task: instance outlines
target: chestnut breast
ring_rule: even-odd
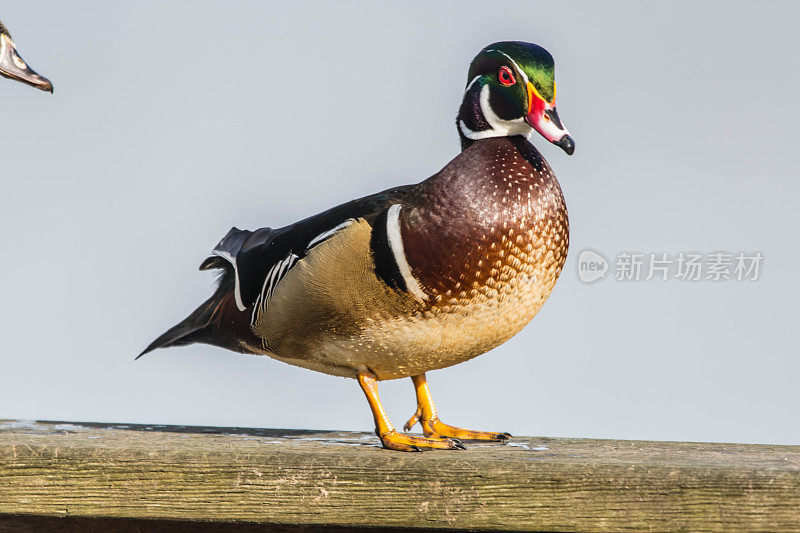
[[[567,211],[560,187],[550,167],[538,151],[524,137],[503,137],[477,141],[436,175],[422,183],[416,204],[404,210],[401,228],[405,251],[412,273],[432,298],[429,302],[433,308],[461,307],[472,300],[500,299],[530,290],[546,298],[560,273],[567,254],[569,233]]]

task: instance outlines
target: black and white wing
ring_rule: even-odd
[[[233,267],[235,302],[241,312],[252,306],[256,309],[264,302],[269,300],[276,287],[289,271],[315,247],[331,238],[357,219],[363,219],[372,224],[376,217],[387,210],[390,206],[406,199],[414,186],[399,187],[346,203],[283,228],[263,228],[253,231],[232,228],[213,250],[212,255],[201,265],[201,269],[220,267],[222,259]]]

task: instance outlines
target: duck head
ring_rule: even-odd
[[[575,143],[562,123],[555,108],[556,87],[554,77],[554,60],[548,51],[536,44],[514,41],[493,43],[481,50],[470,65],[467,85],[457,121],[463,149],[467,147],[474,141],[485,138],[518,135],[529,136],[534,130],[570,155],[574,152]]]
[[[41,76],[31,69],[18,53],[15,44],[6,28],[0,22],[0,75],[7,78],[18,81],[47,92],[53,92],[53,87],[51,82],[47,79]]]

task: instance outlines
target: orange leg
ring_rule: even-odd
[[[403,427],[408,432],[416,423],[420,421],[425,436],[430,438],[435,437],[448,437],[469,440],[477,440],[505,442],[512,436],[508,433],[499,433],[469,430],[445,424],[439,420],[436,408],[429,390],[425,373],[411,377],[415,387],[418,407],[415,413]]]
[[[422,449],[464,449],[463,445],[457,440],[441,436],[425,437],[412,436],[397,432],[388,417],[379,400],[376,376],[370,372],[360,372],[358,376],[359,383],[366,396],[375,420],[376,432],[385,448],[402,451],[422,451]]]

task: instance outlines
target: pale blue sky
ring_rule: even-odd
[[[432,175],[459,152],[454,122],[470,59],[486,44],[511,38],[545,45],[557,59],[558,111],[578,144],[571,159],[536,136],[533,140],[553,167],[564,189],[571,220],[571,250],[564,274],[544,309],[520,335],[484,356],[428,376],[443,419],[455,425],[530,435],[783,443],[800,443],[797,330],[799,192],[797,159],[800,81],[795,63],[797,9],[793,4],[497,2],[376,3],[338,2],[5,2],[0,17],[13,33],[23,57],[55,84],[54,96],[0,79],[0,234],[5,250],[0,272],[6,291],[0,319],[3,334],[0,417],[129,422],[372,430],[372,417],[356,382],[201,345],[157,352],[135,363],[132,358],[157,335],[182,318],[210,294],[213,277],[196,269],[228,227],[281,226],[352,198]],[[760,251],[765,257],[760,281],[748,283],[615,282],[580,283],[576,268],[578,253],[587,247],[603,252]],[[415,408],[411,382],[382,383],[381,394],[396,425],[401,425]]]

